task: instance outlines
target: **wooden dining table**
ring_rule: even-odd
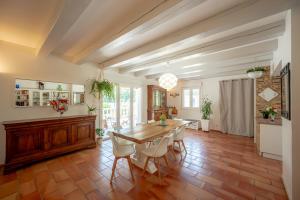
[[[152,141],[156,139],[164,136],[168,134],[170,131],[175,129],[179,127],[185,126],[191,123],[192,122],[178,119],[174,120],[168,119],[165,125],[161,125],[159,121],[151,123],[139,125],[133,128],[128,129],[124,129],[118,130],[113,132],[114,136],[130,141],[135,143],[135,149],[136,149],[135,153],[131,159],[134,165],[138,167],[143,169],[144,165],[146,161],[146,158],[142,152],[144,150],[147,148],[147,142]],[[150,173],[155,173],[157,169],[153,162],[149,163],[148,162],[148,166],[147,171]]]

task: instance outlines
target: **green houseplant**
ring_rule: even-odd
[[[265,68],[263,67],[254,67],[252,68],[247,70],[246,72],[250,78],[254,78],[253,79],[261,77],[263,74],[264,71],[265,73]]]
[[[99,144],[100,144],[104,135],[105,131],[101,128],[96,128],[97,142]]]
[[[95,106],[91,106],[87,105],[88,109],[88,114],[90,115],[94,114],[94,113],[96,109],[96,107]]]
[[[100,98],[102,94],[103,95],[109,98],[114,98],[114,84],[111,82],[107,80],[101,80],[101,81],[94,79],[96,80],[92,80],[91,87],[91,91],[89,92],[95,96],[95,97]]]
[[[277,113],[277,109],[273,108],[275,107],[269,106],[265,108],[265,110],[260,111],[262,114],[264,119],[268,119],[270,115],[272,121],[274,121]]]
[[[201,111],[202,115],[201,122],[201,127],[203,131],[209,131],[209,126],[210,116],[213,112],[212,111],[212,102],[211,100],[207,98],[203,98],[202,100]]]

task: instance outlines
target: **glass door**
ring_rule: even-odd
[[[141,102],[142,104],[141,98],[142,98],[141,94],[142,95],[141,91],[142,92],[141,88],[133,88],[133,105],[132,103],[133,107],[133,126],[136,126],[139,122],[140,124],[142,119],[141,115],[142,111],[141,112],[142,107]]]
[[[120,126],[123,128],[129,128],[131,123],[131,108],[130,104],[131,96],[131,92],[130,87],[120,87]]]
[[[105,130],[113,130],[117,125],[117,106],[116,91],[116,87],[115,89],[115,98],[110,98],[103,96],[102,107],[102,128]]]

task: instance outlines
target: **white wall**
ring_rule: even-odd
[[[283,169],[282,176],[285,187],[288,195],[291,200],[292,198],[292,142],[292,122],[282,117],[282,155]],[[285,32],[283,36],[279,38],[278,48],[276,52],[274,52],[273,57],[273,75],[279,75],[281,70],[287,63],[291,62],[291,42],[292,44],[291,35],[291,11],[286,12],[285,27]]]
[[[15,108],[14,103],[15,78],[49,81],[65,83],[82,84],[88,83],[87,80],[94,79],[97,77],[99,70],[97,66],[91,63],[79,65],[72,64],[61,59],[55,56],[50,56],[43,58],[37,58],[25,49],[12,46],[8,46],[0,43],[0,123],[4,121],[24,119],[29,119],[51,117],[55,117],[60,116],[49,107],[19,108]],[[123,84],[129,84],[137,86],[142,86],[145,94],[147,82],[132,76],[121,76],[115,72],[105,72],[104,77],[115,82]],[[70,115],[87,114],[87,109],[86,105],[71,105],[68,110],[64,115]],[[5,160],[5,134],[4,127],[0,125],[0,164],[3,164]],[[99,101],[87,92],[86,93],[86,103],[97,105]],[[146,106],[143,106],[143,115],[145,121],[146,111]],[[145,97],[143,100],[143,105],[147,104]],[[96,125],[99,126],[99,119],[97,118]]]
[[[197,87],[201,89],[200,94],[200,98],[205,97],[207,97],[212,100],[213,104],[212,105],[213,113],[211,117],[210,128],[216,130],[220,130],[220,120],[219,97],[219,81],[224,80],[237,79],[241,78],[245,78],[248,76],[246,75],[238,75],[234,76],[228,76],[224,77],[212,78],[200,80],[195,80],[183,81],[179,82],[178,86],[169,92],[176,92],[180,94],[180,96],[176,97],[170,97],[168,94],[168,106],[175,106],[178,110],[178,116],[179,118],[188,119],[195,119],[200,120],[201,116],[200,109],[188,109],[182,108],[182,89],[186,87]]]
[[[291,16],[291,46],[291,53],[292,51],[291,58],[291,111],[292,117],[291,115],[292,125],[292,179],[293,177],[292,186],[292,191],[293,197],[291,199],[296,200],[300,199],[300,167],[300,125],[299,121],[300,117],[300,95],[299,91],[300,81],[299,77],[300,73],[300,54],[299,56],[300,48],[300,3],[298,0],[296,5],[292,7]]]

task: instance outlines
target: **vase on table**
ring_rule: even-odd
[[[160,120],[160,125],[166,125],[166,120]]]

